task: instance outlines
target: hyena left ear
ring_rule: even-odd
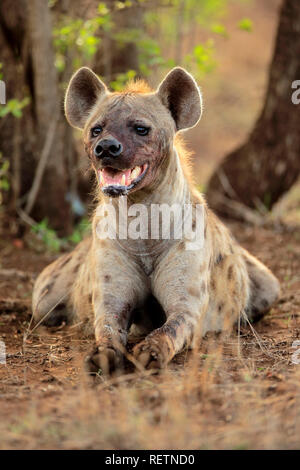
[[[73,75],[68,86],[65,98],[65,112],[68,122],[74,127],[81,129],[83,129],[92,109],[102,95],[102,97],[107,93],[107,89],[105,85],[92,70],[86,67],[82,67]]]
[[[196,125],[200,118],[202,113],[202,100],[200,91],[196,82],[192,76],[187,71],[180,67],[172,69],[158,87],[157,95],[165,106],[168,108],[176,124],[177,131],[184,129],[190,128]]]

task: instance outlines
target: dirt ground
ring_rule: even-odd
[[[160,376],[136,374],[129,368],[124,375],[109,380],[99,379],[97,384],[90,384],[83,370],[83,358],[89,350],[90,339],[83,337],[79,327],[40,328],[27,335],[31,315],[30,298],[33,281],[30,273],[37,273],[56,256],[27,249],[21,241],[3,237],[0,243],[1,269],[18,270],[5,272],[7,277],[0,277],[0,339],[6,343],[7,365],[0,365],[0,448],[52,448],[85,449],[104,448],[123,449],[144,448],[173,449],[232,448],[298,448],[300,444],[300,353],[298,366],[291,361],[297,359],[296,349],[292,349],[293,341],[300,339],[300,230],[277,225],[267,228],[247,226],[239,223],[231,223],[231,228],[240,242],[269,266],[281,280],[282,292],[280,301],[260,323],[254,325],[255,331],[248,327],[243,329],[239,337],[235,331],[229,338],[211,337],[204,340],[197,351],[183,353],[173,361],[167,371]],[[29,273],[27,279],[21,272]]]

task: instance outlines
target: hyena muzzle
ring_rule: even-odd
[[[88,68],[81,68],[72,78],[66,93],[65,110],[68,121],[73,126],[83,130],[84,145],[97,179],[98,206],[93,218],[91,237],[81,242],[74,251],[59,258],[42,272],[35,283],[33,295],[33,314],[35,320],[52,326],[64,320],[71,322],[85,319],[93,325],[96,347],[88,357],[89,371],[109,373],[121,366],[129,332],[144,332],[144,338],[134,346],[133,353],[136,361],[145,368],[162,368],[179,352],[194,345],[209,331],[223,331],[229,329],[246,315],[250,321],[257,320],[268,311],[279,295],[279,283],[269,269],[239,245],[224,225],[210,210],[201,194],[197,192],[191,181],[190,172],[186,163],[187,154],[176,132],[195,126],[200,118],[202,110],[201,94],[193,77],[181,68],[173,69],[154,92],[143,82],[133,82],[122,92],[110,92],[102,81]],[[120,210],[119,202],[125,198],[128,212],[137,204],[144,207],[149,217],[140,230],[148,232],[152,214],[149,210],[153,204],[165,204],[169,207],[183,207],[188,204],[202,208],[203,220],[203,238],[201,246],[193,250],[187,249],[189,239],[184,233],[180,239],[173,236],[165,239],[160,233],[158,237],[103,237],[101,224],[106,216],[101,209],[108,203],[114,208],[117,220]],[[193,211],[193,226],[197,219]]]

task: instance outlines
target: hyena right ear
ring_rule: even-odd
[[[195,126],[201,117],[202,111],[202,99],[200,91],[196,82],[192,76],[187,71],[180,67],[174,67],[168,74],[159,86],[157,91],[157,95],[170,112],[175,122],[177,131],[187,129]]]
[[[107,93],[107,88],[105,85],[92,70],[86,67],[82,67],[75,73],[71,79],[66,93],[65,102],[65,112],[68,122],[74,127],[81,129],[83,129],[86,122],[93,107],[101,96]]]

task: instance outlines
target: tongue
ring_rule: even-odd
[[[101,184],[105,186],[118,184],[121,185],[127,185],[130,183],[130,179],[131,169],[126,170],[121,172],[116,172],[107,168],[108,169],[103,169],[101,172]],[[123,175],[125,175],[125,182],[123,176]]]

